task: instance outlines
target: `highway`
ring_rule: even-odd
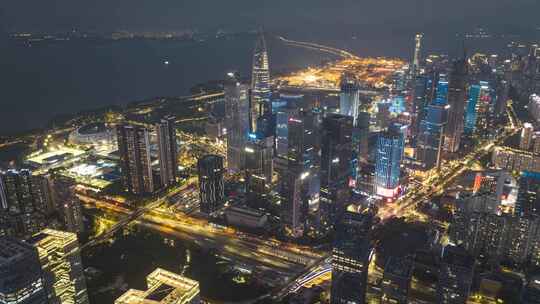
[[[286,281],[283,286],[277,289],[272,292],[272,297],[275,302],[279,302],[283,300],[285,296],[289,294],[297,291],[303,286],[309,285],[309,283],[317,280],[322,277],[327,276],[329,271],[331,274],[331,258],[328,253],[314,262],[310,265],[306,266],[300,273]]]
[[[166,202],[166,199],[185,189],[192,184],[193,180],[192,178],[191,182],[187,182],[182,186],[172,190],[167,193],[162,197],[154,200],[143,207],[140,207],[133,211],[130,210],[123,207],[119,207],[106,201],[100,201],[94,198],[78,193],[77,195],[84,203],[94,203],[96,207],[101,208],[109,212],[111,211],[115,211],[125,215],[121,220],[114,225],[107,231],[90,239],[89,241],[81,246],[81,250],[83,250],[107,239],[114,235],[114,233],[125,227],[129,224],[160,205]]]
[[[195,243],[202,247],[209,249],[214,249],[222,256],[250,267],[274,271],[283,278],[291,278],[303,272],[305,267],[313,264],[324,256],[321,252],[315,252],[308,248],[280,242],[273,239],[266,240],[254,235],[238,232],[233,229],[210,224],[206,219],[193,217],[179,212],[174,212],[169,208],[158,207],[164,202],[164,198],[159,199],[142,208],[132,211],[124,207],[90,198],[81,196],[81,200],[107,213],[124,216],[124,218],[114,225],[107,231],[92,239],[81,247],[83,249],[87,248],[109,238],[123,227],[133,222],[156,231]],[[197,195],[197,191],[193,191],[183,188],[189,197],[184,199],[193,199],[189,196]],[[176,191],[173,195],[179,195]]]
[[[517,133],[522,125],[520,121],[512,107],[511,103],[508,103],[508,108],[507,113],[509,116],[510,126],[504,129],[500,135],[493,139],[483,141],[471,152],[459,160],[451,162],[446,166],[442,168],[441,172],[436,173],[422,183],[419,187],[412,190],[392,204],[387,204],[379,209],[378,215],[382,223],[393,217],[397,217],[410,216],[414,219],[419,220],[415,217],[423,216],[414,211],[419,203],[431,197],[444,191],[445,188],[452,183],[472,166],[475,161],[491,153],[495,147]]]

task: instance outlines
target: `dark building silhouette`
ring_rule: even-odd
[[[197,164],[199,176],[200,202],[200,207],[201,211],[208,214],[216,211],[224,202],[224,183],[223,179],[224,171],[224,161],[223,157],[216,155],[207,155],[200,159]]]
[[[289,116],[287,123],[287,131],[288,137],[287,142],[286,169],[281,175],[281,179],[280,194],[283,199],[281,210],[281,220],[283,225],[290,230],[293,235],[298,236],[302,235],[309,209],[309,205],[319,199],[320,189],[320,158],[319,154],[320,148],[320,143],[317,136],[318,126],[318,114],[311,112],[302,112],[298,114]]]
[[[407,258],[390,257],[384,268],[384,272],[381,289],[381,304],[408,304],[408,296],[413,270],[413,264],[411,260]]]
[[[0,303],[35,304],[44,304],[48,303],[43,272],[41,267],[37,249],[26,243],[10,237],[0,237]]]
[[[466,89],[467,87],[468,67],[465,53],[463,58],[455,61],[451,72],[449,76],[448,101],[449,108],[448,111],[448,122],[445,128],[445,135],[444,146],[446,151],[453,152],[457,152],[459,149],[464,128],[464,122],[465,104],[467,93]]]
[[[350,189],[349,184],[351,176],[351,160],[353,156],[352,141],[353,120],[352,117],[336,114],[330,114],[323,118],[322,126],[321,159],[321,187],[322,195],[331,202],[334,215],[336,215],[344,209],[344,205],[350,197]]]
[[[178,166],[177,162],[178,156],[178,147],[176,139],[175,117],[171,116],[167,116],[155,125],[157,136],[157,142],[158,146],[161,184],[166,187],[175,184],[178,177]]]
[[[38,232],[45,227],[46,223],[45,215],[50,212],[52,202],[48,186],[43,176],[33,176],[29,170],[10,170],[6,172],[0,172],[0,235],[7,235],[25,238],[33,234]]]
[[[475,260],[461,247],[447,246],[443,250],[437,290],[437,303],[446,304],[465,304],[470,293],[473,277]]]
[[[360,214],[345,211],[335,225],[335,236],[332,254],[333,258],[332,267],[331,304],[343,304],[354,303],[361,304],[366,303],[366,298],[367,278],[369,265],[373,249],[370,238],[370,233],[372,226],[373,219],[371,214]]]

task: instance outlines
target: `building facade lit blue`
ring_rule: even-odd
[[[341,83],[340,104],[340,114],[343,115],[349,116],[353,118],[353,125],[356,126],[358,115],[359,108],[360,104],[360,96],[359,91],[360,89],[358,83],[353,77],[344,76]]]
[[[444,128],[447,122],[448,104],[447,105],[448,87],[448,83],[441,75],[441,80],[438,82],[436,94],[434,99],[427,107],[425,117],[421,122],[417,138],[416,158],[422,164],[425,169],[430,169],[434,167],[438,160],[442,143]]]
[[[469,89],[469,97],[466,109],[465,117],[465,121],[464,132],[469,135],[473,134],[476,128],[476,107],[480,94],[480,90],[481,90],[479,85],[472,85]]]
[[[377,195],[388,198],[395,197],[398,193],[401,170],[400,166],[403,155],[404,147],[404,137],[398,125],[392,125],[387,131],[380,134],[378,138],[376,159],[375,176],[375,190]]]
[[[489,117],[491,116],[490,112],[492,108],[493,93],[488,82],[480,81],[478,85],[471,85],[469,91],[469,97],[466,110],[465,119],[465,125],[464,130],[467,135],[471,135],[479,131],[487,129],[489,126]]]

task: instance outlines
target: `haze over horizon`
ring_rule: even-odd
[[[93,1],[71,0],[51,0],[47,1],[27,0],[4,0],[0,5],[0,29],[7,31],[60,31],[74,28],[85,30],[105,31],[121,29],[136,30],[178,30],[187,28],[210,29],[220,28],[243,29],[261,26],[273,31],[321,32],[328,31],[368,30],[372,32],[415,31],[423,31],[447,29],[451,27],[453,31],[466,30],[478,26],[492,27],[500,31],[507,30],[511,31],[536,28],[540,25],[535,15],[540,9],[540,2],[533,0],[503,0],[499,1],[481,0],[468,1],[464,0],[442,1],[436,0],[381,0],[377,1],[349,0],[326,1],[322,0],[269,1],[235,0],[231,1],[193,0],[163,0],[159,1],[141,0],[97,0]]]

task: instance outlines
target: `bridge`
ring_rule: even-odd
[[[340,49],[309,42],[297,41],[288,39],[278,35],[278,39],[286,44],[298,47],[314,50],[331,54],[344,58],[349,59],[358,59],[361,58],[345,50]]]

